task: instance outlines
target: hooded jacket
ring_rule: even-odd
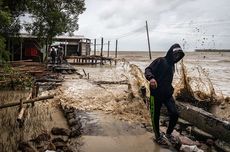
[[[174,89],[172,85],[173,78],[174,72],[175,71],[174,64],[181,60],[184,56],[184,53],[181,48],[179,44],[175,44],[171,46],[167,53],[165,57],[160,57],[154,60],[145,70],[145,76],[148,81],[152,80],[150,79],[155,79],[157,82],[157,88],[155,89],[150,89],[151,95],[153,95],[160,98],[167,99],[171,97],[173,93]]]

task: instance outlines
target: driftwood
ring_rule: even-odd
[[[127,85],[129,84],[127,80],[124,80],[120,81],[94,81],[94,83],[99,84],[120,84],[118,85],[122,84]]]
[[[219,118],[218,118],[212,114],[194,106],[184,103],[178,102],[176,104],[180,113],[180,117],[185,120],[191,123],[195,126],[204,131],[221,140],[225,141],[229,143],[230,141],[230,124],[228,121],[224,121]]]
[[[43,100],[50,99],[54,98],[54,95],[47,95],[49,96],[44,96],[31,99],[24,101],[23,100],[23,104],[33,103],[39,101]],[[15,106],[20,105],[20,102],[11,102],[13,103],[9,103],[2,105],[0,105],[0,109],[11,107]]]
[[[24,101],[20,100],[20,110],[18,115],[17,120],[18,121],[21,126],[23,122],[24,111],[25,113],[26,107],[23,106],[23,102]],[[32,97],[32,93],[30,93],[28,97],[27,96],[26,101],[30,99]]]
[[[64,80],[57,79],[43,78],[44,79],[39,79],[35,81],[37,82],[62,82]]]
[[[63,84],[61,83],[57,82],[59,83],[55,82],[38,82],[38,84],[37,82],[38,86],[61,86]]]

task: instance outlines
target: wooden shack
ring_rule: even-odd
[[[37,37],[33,35],[27,34],[21,34],[19,35],[10,37],[7,42],[7,47],[10,52],[10,59],[11,61],[20,60],[26,60],[31,59],[35,61],[43,61],[48,52],[49,46],[47,45],[41,45],[39,42]],[[60,44],[60,46],[64,48],[64,55],[67,56],[82,56],[82,55],[86,56],[90,55],[91,48],[90,47],[90,39],[83,37],[85,36],[58,36],[53,38],[53,41]]]
[[[53,41],[60,45],[63,49],[64,47],[64,55],[67,56],[86,56],[90,55],[91,48],[90,47],[91,42],[90,39],[86,38],[83,37],[85,36],[75,36],[71,37],[65,36],[58,36],[53,39]]]

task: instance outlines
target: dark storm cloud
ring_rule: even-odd
[[[87,9],[85,13],[81,15],[79,20],[80,30],[75,33],[78,34],[82,34],[88,37],[94,38],[98,38],[102,37],[113,40],[119,38],[121,50],[147,50],[146,44],[145,21],[148,20],[152,48],[157,50],[166,48],[174,42],[184,43],[185,40],[188,49],[193,49],[197,47],[214,47],[213,42],[215,40],[215,47],[224,48],[230,48],[229,40],[230,30],[229,26],[230,22],[230,0],[224,0],[218,1],[214,0],[140,0],[86,0],[86,5]],[[203,37],[206,41],[204,46],[200,44]],[[211,36],[215,34],[215,38]]]

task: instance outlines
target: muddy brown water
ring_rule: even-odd
[[[83,120],[85,119],[89,120],[85,124],[83,128],[85,128],[84,132],[81,138],[83,143],[81,147],[80,146],[80,151],[89,152],[118,152],[116,151],[123,152],[168,152],[173,150],[166,149],[161,147],[153,142],[153,134],[146,131],[146,129],[137,124],[129,123],[125,121],[118,120],[111,115],[106,114],[102,112],[90,112],[86,113],[81,113],[80,116]]]
[[[103,68],[82,66],[81,68],[77,67],[81,73],[83,68],[90,76],[89,80],[86,78],[80,79],[76,76],[66,76],[63,84],[60,90],[60,99],[62,104],[79,109],[81,112],[77,115],[81,120],[83,130],[83,134],[80,138],[79,150],[85,152],[161,152],[165,152],[172,151],[172,149],[163,148],[154,142],[153,138],[154,134],[148,131],[143,127],[142,123],[149,124],[150,122],[149,112],[146,107],[140,99],[132,100],[129,99],[129,87],[126,85],[98,85],[93,82],[96,81],[117,81],[126,80],[128,67],[112,67],[108,66]]]

